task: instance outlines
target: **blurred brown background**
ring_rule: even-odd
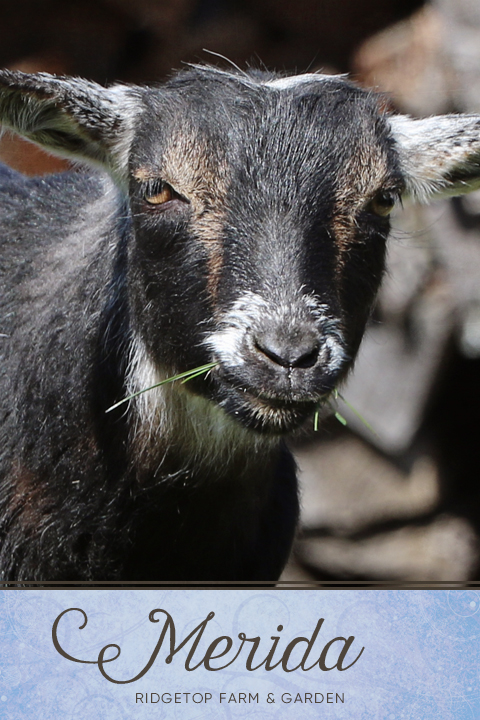
[[[479,446],[480,412],[480,194],[474,193],[466,199],[437,203],[431,207],[408,207],[394,216],[389,255],[389,270],[354,372],[342,394],[376,430],[374,435],[342,401],[338,409],[349,420],[346,428],[330,416],[318,433],[308,426],[293,443],[301,471],[303,507],[302,526],[284,579],[329,579],[467,580],[479,576],[480,498]],[[328,72],[350,72],[358,82],[387,92],[397,110],[419,116],[445,112],[480,112],[480,0],[238,0],[1,0],[0,65],[16,69],[81,75],[105,84],[112,81],[157,82],[186,62],[208,62],[227,67],[228,61],[205,52],[205,48],[244,68],[248,65],[291,72],[322,69]],[[0,159],[29,174],[62,170],[68,165],[7,134],[0,139]]]

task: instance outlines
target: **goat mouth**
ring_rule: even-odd
[[[298,391],[285,393],[261,390],[244,383],[235,382],[234,378],[217,371],[210,375],[208,379],[196,379],[189,383],[189,389],[196,391],[207,396],[213,402],[221,407],[225,413],[247,428],[261,433],[282,435],[287,434],[299,428],[327,399],[333,388],[327,382],[320,392],[310,393]]]
[[[320,401],[311,399],[301,400],[293,400],[280,397],[273,397],[255,393],[249,390],[235,391],[230,390],[229,392],[224,392],[220,404],[224,411],[238,421],[245,427],[262,433],[277,434],[285,434],[291,432],[301,426],[315,411]]]
[[[299,428],[315,410],[316,406],[314,402],[290,404],[278,402],[274,404],[271,402],[267,403],[256,399],[243,404],[234,411],[234,416],[245,426],[251,429],[262,433],[277,434],[287,434]]]

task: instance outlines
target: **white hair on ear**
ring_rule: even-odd
[[[140,90],[132,86],[118,84],[107,88],[89,80],[56,76],[45,73],[30,75],[18,71],[0,70],[0,125],[19,134],[55,154],[78,161],[84,161],[108,170],[119,184],[127,185],[128,160],[131,144],[135,130],[135,122],[141,110]]]
[[[406,182],[406,192],[421,202],[425,202],[433,196],[451,196],[467,193],[480,187],[480,115],[449,115],[418,119],[402,115],[395,115],[388,118],[399,155],[401,168]]]

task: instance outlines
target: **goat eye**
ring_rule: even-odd
[[[174,199],[175,193],[172,187],[166,183],[159,181],[148,183],[144,193],[144,198],[146,202],[152,205],[162,205]]]
[[[391,192],[383,191],[377,194],[370,202],[367,207],[367,210],[381,217],[387,217],[393,210],[395,203],[395,197]]]

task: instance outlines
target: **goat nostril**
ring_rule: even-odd
[[[289,367],[290,363],[284,359],[278,354],[273,350],[269,348],[255,340],[254,345],[255,349],[267,357],[275,363],[284,367]]]
[[[319,352],[319,342],[315,339],[314,341],[310,338],[295,343],[283,342],[279,342],[276,338],[267,336],[254,338],[254,345],[255,349],[276,364],[288,368],[309,368],[314,366],[318,360]]]
[[[307,352],[302,355],[293,363],[292,362],[292,367],[304,368],[308,368],[313,367],[316,363],[318,359],[319,355],[319,346],[315,345],[311,350]]]

